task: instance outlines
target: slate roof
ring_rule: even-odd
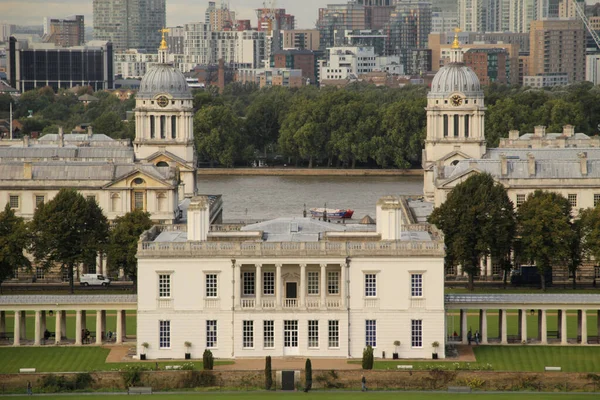
[[[85,133],[70,133],[68,134],[64,134],[63,138],[65,142],[73,141],[77,142],[94,141],[115,141],[114,139],[104,134],[93,134],[89,136]],[[58,141],[58,134],[45,134],[37,140],[40,142],[54,142]]]
[[[64,147],[50,146],[41,146],[25,147],[0,147],[0,160],[8,160],[15,159],[19,160],[50,159],[54,157],[62,159],[85,159],[94,158],[103,160],[110,159],[121,162],[134,162],[134,152],[132,147],[84,147],[68,146]]]
[[[528,153],[533,154],[537,161],[540,160],[578,160],[578,154],[583,152],[587,153],[588,159],[600,159],[600,148],[583,148],[585,147],[576,148],[570,147],[572,148],[540,148],[536,149],[524,148],[495,148],[489,149],[483,157],[483,159],[500,159],[500,155],[504,154],[509,158],[517,158],[527,160],[528,158]]]

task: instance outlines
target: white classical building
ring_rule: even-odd
[[[439,342],[438,355],[443,358],[445,341],[443,241],[427,225],[410,224],[407,199],[388,196],[377,202],[377,225],[339,224],[304,218],[282,218],[246,226],[209,225],[207,198],[200,196],[194,198],[188,209],[187,225],[156,226],[142,235],[138,249],[138,287],[137,342],[150,344],[147,350],[139,346],[138,353],[145,352],[148,359],[181,358],[189,350],[183,345],[190,341],[192,358],[199,358],[206,348],[219,358],[260,357],[264,356],[361,357],[364,348],[371,344],[377,357],[397,352],[401,358],[432,358],[432,342]]]

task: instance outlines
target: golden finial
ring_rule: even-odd
[[[159,50],[167,50],[168,48],[167,43],[165,39],[165,33],[169,33],[170,31],[170,29],[163,28],[158,31],[162,33],[162,38]]]
[[[452,44],[452,48],[454,49],[458,49],[460,48],[460,44],[459,40],[458,35],[461,31],[461,29],[457,27],[457,28],[454,29],[455,35],[454,40]]]

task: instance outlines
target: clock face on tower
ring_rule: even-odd
[[[169,99],[165,96],[159,96],[157,100],[157,104],[161,107],[166,107],[169,103]]]
[[[454,106],[459,106],[462,104],[463,100],[461,96],[457,95],[453,95],[450,100],[451,100],[451,104]]]

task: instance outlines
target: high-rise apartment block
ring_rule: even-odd
[[[273,29],[280,30],[291,30],[295,29],[295,16],[286,13],[286,9],[279,9],[261,8],[256,10],[256,14],[258,19],[258,31],[264,31],[271,35]]]
[[[136,49],[154,51],[160,46],[161,36],[160,30],[166,26],[166,0],[93,0],[94,37],[96,40],[109,41],[113,43],[115,50]]]
[[[85,30],[84,15],[77,15],[75,16],[69,17],[62,19],[49,19],[49,28],[48,32],[44,37],[44,41],[48,43],[54,43],[56,46],[65,47],[79,46],[84,44],[85,40]]]
[[[532,21],[530,32],[530,49],[529,76],[540,76],[559,73],[567,74],[569,83],[578,82],[585,80],[586,47],[585,43],[586,33],[582,21],[576,19],[552,20]]]
[[[471,49],[464,53],[463,62],[474,71],[478,77],[482,85],[488,85],[492,83],[505,84],[510,83],[510,57],[506,49],[498,48],[483,49]]]
[[[384,27],[384,32],[388,38],[386,55],[394,55],[401,54],[403,51],[420,48],[427,48],[428,36],[432,28],[432,23],[431,19],[432,15],[431,2],[422,1],[402,0],[397,3],[395,9],[389,16],[389,20]]]
[[[579,6],[582,11],[585,10],[585,0],[559,0],[558,9],[558,18],[579,18],[576,10],[576,6],[577,6],[576,2],[579,3]]]
[[[271,68],[293,70],[298,70],[302,71],[302,76],[304,80],[312,84],[317,82],[318,67],[317,62],[317,57],[314,51],[306,50],[298,50],[295,49],[291,50],[280,50],[271,55],[270,64]]]
[[[228,6],[225,2],[221,2],[221,6],[217,6],[215,2],[211,1],[208,6],[205,13],[205,23],[209,25],[212,31],[227,31],[234,30],[235,26],[236,17],[235,12],[231,11]]]
[[[314,50],[318,50],[320,45],[320,32],[316,29],[310,29],[308,30],[284,30],[281,32],[283,39],[283,49],[297,49]]]

